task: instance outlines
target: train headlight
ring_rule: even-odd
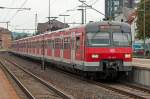
[[[131,58],[131,54],[125,54],[125,58]]]
[[[92,54],[92,58],[99,58],[99,55],[97,54]]]

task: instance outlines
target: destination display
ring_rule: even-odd
[[[117,25],[100,25],[100,31],[105,32],[109,32],[107,31],[112,32],[120,32],[121,30],[121,26]]]

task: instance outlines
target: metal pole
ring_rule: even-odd
[[[50,0],[49,1],[49,25],[50,23]]]
[[[81,23],[84,24],[84,9],[79,9],[77,10],[81,10],[82,15],[81,18]]]
[[[82,11],[82,24],[84,24],[84,9],[80,10]]]
[[[64,29],[65,27],[65,15],[64,17]]]
[[[9,22],[6,22],[7,26],[7,28],[8,30]]]
[[[84,11],[85,17],[84,15],[85,20],[84,18],[84,22],[86,25],[86,16],[87,18],[86,12],[86,8],[88,7],[85,7]],[[85,5],[84,3],[83,5]],[[86,3],[86,0],[85,1]]]
[[[144,56],[145,54],[145,40],[146,42],[145,34],[146,36],[145,31],[146,33],[145,26],[146,25],[145,22],[146,24],[145,20],[146,15],[145,14],[145,0],[144,1],[144,26],[143,24],[144,30],[143,28],[144,32],[143,30],[144,34]]]
[[[35,15],[35,35],[37,31],[37,12]]]
[[[45,59],[44,61],[45,53],[45,48],[44,44],[45,46],[44,40],[44,36],[43,34],[42,46],[42,57],[43,55],[42,60],[42,64],[41,69],[43,70],[47,69],[45,67],[45,61],[44,63]]]
[[[82,23],[83,25],[85,20],[84,19],[84,11],[85,11],[83,6],[85,5],[82,3]],[[87,2],[85,1],[80,1],[83,2]]]
[[[50,29],[49,30],[51,31],[51,23],[50,20],[51,22],[50,18],[51,14],[50,11],[51,13],[50,9],[51,11],[50,4],[51,4],[50,0],[49,1],[49,15],[48,19],[49,23],[49,27]]]
[[[64,29],[65,27],[65,22],[66,24],[65,18],[66,16],[70,16],[71,15],[67,15],[63,14],[65,15],[60,15],[58,16],[63,16],[64,18]]]

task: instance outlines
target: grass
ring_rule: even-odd
[[[9,49],[0,48],[0,51],[7,51]]]
[[[141,58],[146,59],[150,59],[150,55],[149,57],[147,57],[143,55],[133,55],[133,58]]]

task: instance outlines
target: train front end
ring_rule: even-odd
[[[116,78],[118,75],[126,73],[132,70],[132,49],[131,30],[129,25],[125,23],[111,22],[101,22],[99,23],[92,23],[86,26],[86,38],[85,57],[85,61],[84,65],[85,67],[84,69],[92,74],[92,72],[96,72],[100,78],[105,78],[103,79],[110,78]]]

